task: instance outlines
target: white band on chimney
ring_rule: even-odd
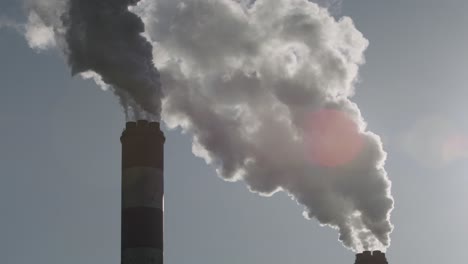
[[[148,167],[135,167],[131,168],[123,169],[122,186],[122,208],[148,207],[152,208],[163,209],[163,172],[159,169]]]
[[[136,264],[134,263],[143,264],[162,264],[163,257],[163,253],[161,250],[152,248],[134,248],[130,249],[125,249],[122,253],[121,264]]]

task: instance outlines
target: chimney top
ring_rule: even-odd
[[[150,128],[155,128],[159,129],[160,127],[160,123],[158,122],[150,122],[149,125]]]
[[[126,122],[126,128],[147,127],[154,128],[160,128],[160,123],[155,121],[142,120],[138,120],[136,121],[130,121]]]
[[[160,123],[158,122],[152,122],[145,120],[139,120],[137,121],[130,121],[126,123],[126,126],[123,132],[122,131],[121,142],[124,138],[129,137],[140,137],[144,135],[148,135],[151,134],[155,135],[159,135],[160,140],[166,141],[163,133],[160,128]]]
[[[137,123],[135,122],[128,122],[126,123],[126,127],[127,129],[131,128],[135,128],[137,125]]]
[[[137,122],[137,126],[142,126],[140,127],[147,126],[149,122],[146,120],[138,120]]]
[[[356,259],[355,264],[388,264],[387,259],[386,261],[385,253],[382,252],[377,250],[377,251],[370,252],[372,251],[365,251],[361,253],[356,254]]]

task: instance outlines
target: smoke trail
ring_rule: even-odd
[[[5,29],[3,28],[10,29],[12,29],[21,32],[21,25],[18,23],[12,20],[7,17],[0,15],[0,29]]]
[[[133,9],[147,25],[145,35],[153,41],[153,49],[141,35],[144,28],[139,18],[127,10],[126,5],[134,5],[137,1],[111,1],[71,0],[67,6],[61,0],[39,0],[31,10],[41,19],[35,26],[51,28],[56,45],[66,49],[74,73],[85,72],[87,76],[111,86],[127,108],[136,106],[154,115],[158,116],[160,90],[158,72],[153,68],[152,53],[157,54],[153,61],[159,68],[163,92],[162,118],[170,128],[181,127],[193,134],[193,152],[217,168],[219,176],[228,181],[243,180],[251,191],[266,196],[284,190],[305,208],[304,215],[339,231],[339,240],[354,251],[384,249],[390,245],[392,198],[390,191],[391,184],[384,169],[385,154],[379,137],[366,129],[366,125],[357,106],[349,98],[353,95],[359,67],[364,62],[363,53],[369,43],[356,28],[350,18],[344,17],[337,20],[325,9],[307,0],[157,0],[143,0]],[[100,76],[86,71],[97,72]]]
[[[67,1],[51,0],[31,1],[28,5],[31,11],[29,16],[35,19],[29,21],[27,28],[32,29],[30,32],[52,28],[53,35],[45,36],[47,40],[41,40],[40,43],[55,43],[56,39],[60,39],[62,47],[65,51],[73,75],[82,73],[85,78],[94,78],[106,88],[110,87],[119,98],[126,111],[138,117],[144,116],[159,119],[161,108],[161,92],[159,74],[153,63],[152,46],[142,34],[144,30],[144,24],[138,16],[129,11],[129,7],[137,4],[139,0],[71,0]],[[32,47],[45,48],[51,45],[37,45],[37,38],[28,41]],[[35,35],[44,37],[44,33]]]
[[[160,70],[165,97],[163,104],[163,119],[171,127],[180,127],[194,134],[193,152],[215,166],[219,175],[229,181],[243,180],[251,191],[264,195],[270,195],[283,190],[305,207],[305,217],[317,219],[322,224],[339,230],[341,240],[345,246],[357,251],[365,249],[384,249],[390,245],[389,235],[393,227],[389,220],[393,202],[390,192],[390,182],[383,167],[386,155],[379,137],[366,130],[366,125],[356,105],[348,99],[353,95],[359,67],[364,62],[363,53],[369,43],[355,28],[351,19],[343,16],[338,22],[324,8],[305,0],[248,1],[212,0],[161,0],[156,2],[144,1],[139,12],[146,22],[148,34],[154,41],[157,65]]]

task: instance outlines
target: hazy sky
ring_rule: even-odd
[[[393,183],[392,190],[396,206],[391,219],[395,226],[388,258],[390,263],[454,263],[465,258],[468,241],[468,185],[467,166],[468,127],[465,117],[468,112],[467,98],[468,24],[468,2],[452,0],[439,1],[431,0],[394,1],[382,0],[345,0],[340,14],[352,17],[357,27],[370,42],[354,101],[358,103],[370,129],[382,136],[388,156],[386,168]],[[0,166],[3,172],[0,178],[0,256],[5,264],[41,263],[120,263],[120,135],[125,121],[117,101],[112,94],[101,91],[94,83],[71,77],[62,57],[57,51],[37,52],[30,49],[23,37],[10,27],[1,27],[0,32]],[[307,221],[301,216],[302,209],[282,193],[267,199],[250,193],[242,183],[227,183],[218,178],[213,169],[192,155],[190,138],[174,130],[166,133],[165,202],[165,264],[194,263],[252,264],[291,263],[353,263],[355,257],[338,242],[336,231],[319,227],[315,220]],[[0,24],[7,19],[24,21],[19,0],[1,0],[0,5]]]

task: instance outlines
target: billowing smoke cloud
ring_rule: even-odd
[[[66,11],[67,6],[66,1],[58,0],[25,0],[25,5],[29,12],[27,21],[24,27],[24,34],[31,48],[38,50],[44,50],[50,48],[59,46],[63,49],[65,47],[64,40],[65,29],[62,22],[62,18]]]
[[[161,0],[152,5],[148,0],[140,14],[146,22],[148,34],[154,41],[157,65],[160,70],[165,94],[163,118],[170,127],[180,127],[194,134],[193,152],[215,166],[221,178],[232,181],[244,180],[252,191],[264,195],[271,195],[278,191],[286,191],[299,203],[305,206],[305,215],[339,230],[340,238],[344,245],[357,251],[364,249],[385,249],[390,243],[389,235],[392,229],[389,219],[394,202],[390,194],[390,183],[383,168],[385,156],[379,137],[368,131],[357,106],[348,99],[353,94],[359,66],[364,62],[363,53],[368,43],[349,18],[344,17],[337,21],[324,9],[313,3],[303,0],[258,0],[252,5],[245,1],[241,4],[228,0],[197,0],[191,1]]]
[[[159,119],[161,108],[161,87],[158,72],[153,63],[152,52],[152,46],[142,34],[144,30],[144,25],[140,18],[129,10],[130,6],[137,4],[138,0],[71,0],[67,1],[47,0],[29,2],[30,12],[27,37],[31,46],[37,48],[46,48],[55,44],[57,38],[60,38],[73,74],[82,74],[86,78],[93,77],[106,88],[110,87],[119,98],[127,113],[135,115],[137,118],[142,116]]]
[[[283,190],[305,208],[304,215],[339,231],[339,238],[347,248],[357,251],[368,249],[386,249],[390,244],[389,236],[393,228],[389,217],[394,204],[390,191],[391,186],[383,166],[386,156],[379,137],[366,129],[366,125],[357,106],[349,98],[353,95],[359,67],[364,61],[363,54],[369,43],[356,28],[350,18],[344,17],[337,20],[325,9],[307,0],[144,0],[131,9],[144,21],[146,28],[145,37],[153,43],[154,62],[159,70],[163,90],[162,119],[171,128],[180,127],[193,135],[193,153],[215,166],[220,177],[229,181],[244,181],[252,192],[267,196]],[[126,11],[125,6],[137,1],[110,1],[71,0],[66,22],[53,28],[60,47],[62,36],[70,53],[69,60],[75,73],[90,70],[101,74],[102,80],[112,86],[124,101],[130,97],[146,111],[157,108],[159,89],[156,72],[151,66],[151,46],[140,37],[144,25],[136,17]]]
[[[19,33],[24,35],[31,47],[38,50],[43,50],[55,46],[55,39],[54,35],[53,28],[46,26],[35,12],[31,12],[28,17],[28,21],[26,23],[22,23],[11,19],[5,16],[0,16],[0,29],[6,29],[13,30]]]

